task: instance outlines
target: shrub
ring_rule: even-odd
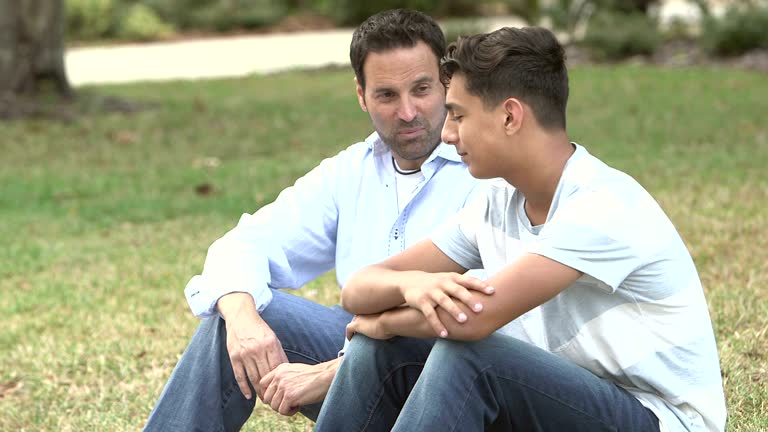
[[[661,42],[661,35],[654,20],[644,15],[638,14],[622,14],[602,12],[596,15],[590,23],[585,36],[580,44],[587,48],[594,57],[599,60],[619,60],[638,55],[652,55]]]
[[[447,16],[463,16],[471,14],[477,14],[483,3],[487,3],[491,0],[445,0],[441,1],[427,0],[379,0],[375,1],[353,0],[315,0],[312,6],[316,11],[331,18],[338,24],[356,26],[375,13],[388,9],[403,8],[418,10],[437,18]]]
[[[116,35],[121,38],[136,40],[149,40],[165,38],[173,34],[174,30],[172,26],[162,21],[154,11],[144,4],[135,4],[127,8],[127,9],[118,22],[117,27]]]
[[[142,3],[148,6],[159,15],[161,19],[181,29],[212,31],[224,31],[247,28],[254,28],[271,25],[283,18],[289,11],[289,0],[142,0]]]
[[[113,0],[66,0],[65,4],[66,24],[68,36],[77,39],[93,39],[108,36],[113,26],[116,8],[116,2]]]
[[[447,43],[455,42],[459,36],[468,36],[488,31],[487,26],[482,25],[480,22],[471,20],[449,20],[441,24]]]
[[[742,54],[753,49],[768,49],[768,7],[755,6],[748,8],[732,8],[720,19],[708,17],[705,23],[702,35],[702,44],[706,50],[716,55],[731,56]]]

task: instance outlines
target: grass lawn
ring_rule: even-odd
[[[159,108],[130,116],[106,115],[61,125],[34,121],[0,124],[0,209],[0,430],[139,430],[197,324],[184,301],[183,288],[189,277],[200,272],[208,245],[236,223],[239,216],[273,200],[279,191],[327,156],[366,136],[370,130],[369,117],[358,109],[350,70],[326,70],[231,80],[101,87],[90,90],[157,103]],[[572,137],[608,163],[633,175],[658,199],[680,231],[696,261],[707,294],[721,357],[732,432],[768,431],[768,167],[768,79],[763,75],[724,69],[664,69],[626,66],[578,68],[572,71],[568,126]],[[245,428],[250,431],[310,431],[311,424],[300,417],[285,419],[260,406]],[[332,276],[325,276],[299,292],[324,303],[335,303],[339,295]]]

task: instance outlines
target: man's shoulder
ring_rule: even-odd
[[[355,143],[342,150],[331,159],[337,159],[343,163],[349,163],[356,164],[373,156],[374,152],[374,148],[378,139],[378,136],[375,132],[363,140]]]

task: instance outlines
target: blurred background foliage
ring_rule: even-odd
[[[691,0],[699,9],[700,20],[696,24],[679,22],[661,26],[658,14],[659,0],[370,0],[366,1],[352,0],[65,0],[67,20],[67,34],[70,41],[116,40],[141,41],[160,40],[191,35],[324,28],[343,26],[355,26],[377,11],[400,7],[420,10],[452,25],[449,41],[459,34],[479,31],[469,17],[491,17],[501,15],[517,15],[530,24],[543,24],[558,31],[567,42],[584,47],[595,60],[618,60],[635,56],[651,56],[661,44],[674,38],[694,41],[708,54],[719,56],[734,56],[756,49],[768,49],[768,2],[760,0],[745,0],[733,2],[726,12],[715,17],[709,10],[707,0]]]

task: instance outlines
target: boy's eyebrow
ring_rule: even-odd
[[[451,102],[446,102],[445,105],[446,110],[453,112],[454,111],[458,108],[459,110],[461,107],[461,106],[455,103]]]

